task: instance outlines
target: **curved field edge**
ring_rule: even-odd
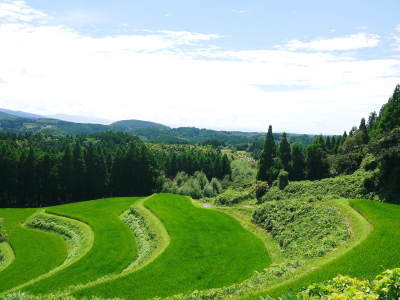
[[[144,207],[144,202],[154,196],[153,194],[152,196],[138,200],[129,208],[137,211],[144,220],[150,232],[154,234],[154,246],[151,251],[151,252],[142,259],[140,259],[140,255],[124,270],[121,273],[112,275],[107,275],[94,281],[92,281],[86,284],[72,286],[63,292],[63,294],[71,294],[87,288],[90,288],[103,283],[109,282],[128,275],[143,268],[155,260],[158,256],[162,254],[168,246],[170,241],[170,238],[166,229],[162,223],[151,211]],[[125,211],[121,216],[122,221],[129,211]]]
[[[187,294],[175,295],[167,299],[171,300],[206,299],[241,298],[239,299],[258,298],[254,295],[264,295],[265,291],[285,283],[295,280],[307,272],[316,268],[326,263],[329,259],[332,260],[341,254],[346,252],[351,246],[361,242],[368,234],[370,226],[366,220],[348,205],[348,201],[344,199],[330,203],[340,209],[344,215],[345,219],[357,234],[352,234],[349,240],[344,243],[324,257],[316,258],[308,261],[304,264],[299,265],[295,260],[294,262],[284,258],[278,246],[265,230],[254,224],[258,229],[256,231],[265,236],[266,245],[278,248],[273,251],[277,251],[278,262],[272,265],[260,272],[256,272],[248,279],[242,282],[227,287],[212,289],[205,291],[197,291]],[[241,219],[245,223],[249,222],[250,215],[250,210],[234,207],[230,208],[214,208],[225,211],[230,213]],[[357,228],[361,226],[360,230]]]
[[[33,294],[60,293],[64,293],[69,287],[88,283],[110,274],[118,274],[123,271],[137,256],[135,239],[129,227],[120,219],[120,215],[128,209],[136,201],[143,197],[118,197],[116,198],[104,198],[95,200],[71,203],[47,208],[48,212],[61,216],[74,219],[88,224],[94,232],[94,238],[93,245],[86,255],[53,275],[23,289],[23,291]]]
[[[15,258],[15,255],[13,250],[9,243],[5,241],[5,242],[0,243],[0,253],[3,257],[3,259],[0,263],[0,272],[7,268],[10,264],[11,265]]]
[[[259,297],[267,295],[276,297],[286,293],[291,290],[295,290],[312,283],[327,279],[333,278],[336,274],[332,274],[332,277],[326,276],[320,280],[316,277],[313,281],[311,278],[313,274],[322,273],[332,264],[336,264],[337,261],[345,259],[353,251],[364,244],[368,240],[375,230],[373,222],[370,222],[367,216],[363,214],[353,206],[353,201],[370,201],[368,200],[357,200],[341,199],[339,200],[333,200],[330,202],[341,210],[350,226],[352,235],[348,241],[337,248],[336,250],[325,256],[320,258],[314,259],[291,274],[287,276],[282,277],[280,281],[270,286],[263,290],[255,291],[251,295],[241,298],[244,299],[259,299]]]
[[[282,288],[270,291],[271,295],[280,295],[286,292],[289,288],[296,290],[311,283],[325,281],[331,279],[339,274],[355,277],[362,279],[372,279],[377,275],[387,269],[397,268],[400,264],[400,258],[398,254],[398,243],[400,236],[400,206],[376,201],[358,199],[349,201],[351,206],[367,219],[373,226],[373,230],[364,241],[340,257],[321,268],[314,271],[287,286],[283,286]]]
[[[6,293],[10,293],[20,289],[22,289],[51,276],[64,269],[84,257],[92,247],[94,238],[94,232],[87,224],[74,219],[61,216],[45,212],[45,210],[40,210],[28,218],[25,222],[24,226],[35,230],[39,230],[59,235],[65,240],[68,255],[63,263],[50,271],[23,284],[15,287],[5,292]],[[40,219],[44,223],[37,224]]]
[[[150,264],[144,268],[111,282],[95,286],[72,295],[79,297],[89,296],[112,297],[121,297],[129,299],[149,299],[155,297],[167,297],[182,292],[189,292],[197,289],[206,290],[210,288],[227,285],[244,280],[256,270],[260,270],[268,265],[270,261],[268,254],[262,242],[253,234],[247,230],[234,218],[222,212],[197,207],[193,205],[188,197],[171,194],[158,194],[145,202],[145,207],[160,219],[170,236],[170,243],[168,248]]]
[[[8,237],[7,241],[14,254],[14,259],[0,274],[0,294],[17,286],[21,285],[42,275],[47,273],[62,264],[65,260],[67,256],[67,249],[65,243],[60,235],[33,229],[23,225],[30,216],[38,211],[38,209],[26,208],[5,208],[0,210],[0,214],[4,221],[3,226],[7,233]]]
[[[255,235],[263,242],[266,249],[271,260],[272,264],[278,264],[284,261],[285,259],[284,255],[279,246],[277,242],[275,242],[270,234],[260,227],[255,224],[251,222],[253,209],[249,208],[229,207],[214,207],[210,208],[221,211],[237,219],[244,228],[249,231]]]

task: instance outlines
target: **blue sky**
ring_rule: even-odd
[[[22,1],[0,0],[0,70],[0,106],[45,114],[68,114],[113,120],[134,118],[160,122],[172,126],[193,126],[220,129],[257,131],[264,130],[270,122],[277,131],[308,133],[340,133],[358,123],[360,118],[377,109],[385,102],[400,79],[400,37],[399,2],[394,0],[374,1],[192,1],[139,1],[117,0],[113,1],[41,0]]]

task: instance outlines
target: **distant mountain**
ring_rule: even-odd
[[[15,117],[17,116],[13,115],[0,111],[0,119],[8,119],[17,118]]]
[[[232,145],[238,150],[246,150],[250,148],[254,151],[262,150],[265,133],[253,132],[227,131],[221,131],[188,127],[171,128],[165,125],[148,121],[136,120],[126,120],[114,122],[110,125],[72,122],[51,118],[45,117],[18,111],[0,109],[0,132],[8,132],[20,134],[25,133],[49,133],[59,135],[93,134],[107,131],[124,132],[138,136],[144,141],[163,144],[187,144],[220,145]],[[287,133],[290,143],[299,142],[306,144],[310,144],[314,135],[291,134]],[[277,142],[280,140],[280,133],[274,133],[274,137]],[[20,117],[22,116],[34,116],[32,117]]]
[[[72,115],[62,114],[54,114],[52,115],[48,115],[46,116],[47,118],[63,120],[64,121],[79,123],[102,124],[105,125],[111,124],[113,121],[111,120],[87,116]]]
[[[147,128],[156,128],[167,129],[171,128],[165,125],[153,122],[138,120],[120,120],[122,121],[118,121],[111,124],[112,127],[123,128],[129,130],[133,130]]]
[[[31,118],[36,119],[41,118],[45,118],[44,116],[36,115],[37,114],[25,113],[27,112],[13,110],[0,108],[0,112],[2,112],[13,116],[25,118]]]

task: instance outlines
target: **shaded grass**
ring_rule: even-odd
[[[36,294],[43,294],[51,292],[61,291],[73,285],[84,284],[97,279],[106,275],[118,273],[125,269],[136,257],[137,253],[136,249],[134,236],[127,225],[123,223],[119,216],[132,205],[132,203],[140,198],[109,198],[75,203],[47,208],[47,212],[79,220],[89,224],[94,232],[94,237],[93,246],[84,257],[50,277],[42,280],[24,289],[26,291]]]
[[[221,212],[195,207],[187,197],[169,194],[160,194],[148,199],[145,203],[146,208],[150,209],[164,224],[170,236],[170,244],[164,252],[150,264],[139,270],[124,277],[76,292],[75,296],[89,296],[94,295],[106,297],[123,297],[129,299],[146,299],[158,296],[167,296],[191,291],[197,289],[206,289],[224,286],[244,280],[256,270],[261,270],[270,263],[270,259],[261,240],[241,226],[237,220]]]
[[[27,228],[22,226],[22,223],[31,215],[37,211],[37,209],[0,209],[0,217],[4,219],[4,227],[7,233],[8,239],[15,255],[14,261],[4,270],[0,274],[0,293],[21,284],[48,272],[62,263],[66,259],[67,255],[66,245],[62,238],[58,235]]]
[[[373,230],[364,241],[339,258],[296,280],[272,290],[266,293],[274,296],[278,296],[284,294],[290,289],[295,290],[313,283],[328,280],[339,274],[346,275],[363,279],[372,279],[384,270],[400,266],[400,254],[399,250],[400,240],[400,206],[396,205],[367,200],[350,200],[350,205],[366,218],[373,226]]]

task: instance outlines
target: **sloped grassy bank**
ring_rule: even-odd
[[[78,291],[72,295],[79,297],[97,295],[103,297],[123,297],[127,299],[147,299],[158,296],[165,297],[181,292],[187,292],[197,289],[205,290],[210,288],[219,287],[242,281],[250,276],[256,270],[261,270],[268,265],[270,261],[263,243],[255,236],[244,228],[233,218],[223,213],[193,206],[187,197],[169,194],[159,194],[145,201],[145,206],[161,220],[170,235],[170,243],[167,249],[150,264],[139,270],[117,279]]]

